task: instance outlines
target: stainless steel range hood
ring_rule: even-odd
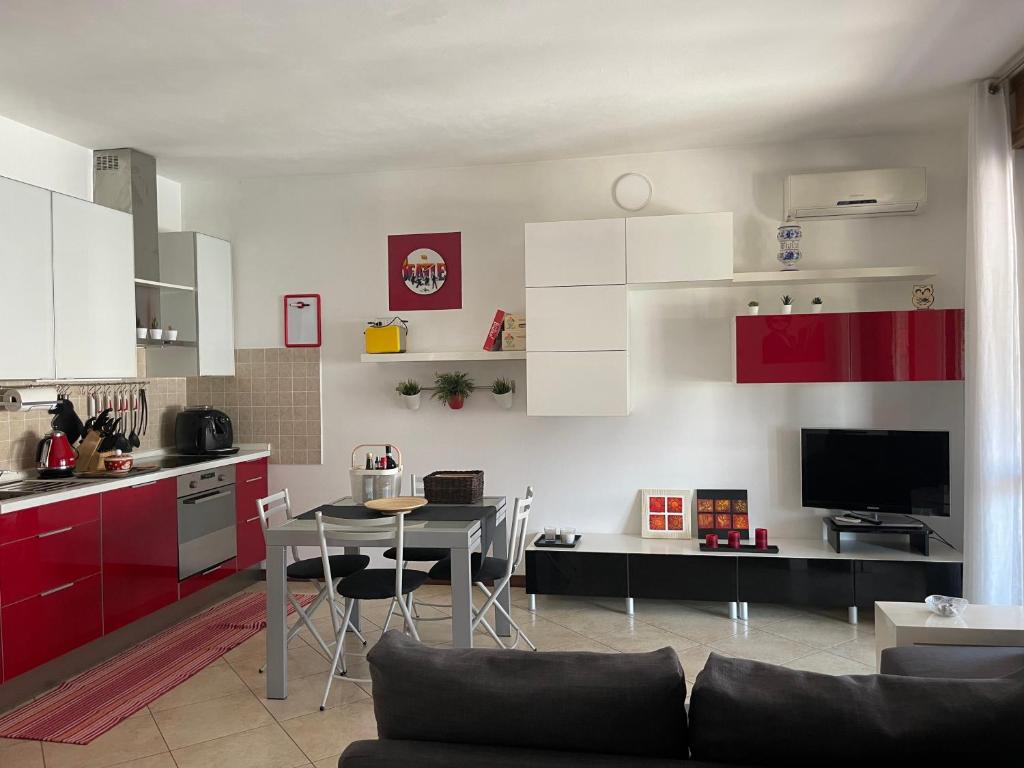
[[[156,281],[160,280],[160,270],[158,250],[158,222],[156,164],[155,157],[130,148],[94,150],[93,181],[93,202],[133,214],[134,239],[135,278]]]

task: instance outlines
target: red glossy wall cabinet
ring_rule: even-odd
[[[176,480],[167,479],[102,494],[102,540],[104,631],[110,632],[175,601],[178,597]]]
[[[964,309],[910,311],[748,316],[736,317],[736,379],[738,383],[868,382],[962,380],[964,360]]]
[[[236,514],[237,536],[237,567],[242,570],[265,560],[266,552],[262,523],[257,513],[256,500],[267,496],[267,475],[268,463],[266,458],[238,464],[236,468]]]

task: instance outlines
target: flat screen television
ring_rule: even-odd
[[[950,493],[949,432],[940,431],[855,430],[846,429],[801,429],[802,503],[805,507],[871,513],[875,515],[894,514],[921,516],[950,516]]]

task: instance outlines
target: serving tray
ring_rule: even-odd
[[[574,549],[581,539],[582,535],[578,533],[573,544],[565,544],[556,539],[553,541],[546,541],[542,533],[534,543],[536,547],[541,548]]]
[[[743,544],[738,549],[730,547],[727,545],[720,545],[716,548],[710,547],[705,543],[700,543],[700,550],[703,552],[714,552],[733,553],[738,552],[760,554],[777,554],[779,550],[778,546],[770,545],[765,548],[759,548],[752,544]]]

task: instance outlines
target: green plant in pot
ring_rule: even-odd
[[[435,390],[432,396],[452,409],[461,409],[466,399],[472,394],[474,383],[466,372],[457,371],[451,373],[435,374]]]
[[[789,295],[783,295],[781,298],[782,306],[782,310],[783,314],[791,314],[793,309],[793,298]]]
[[[409,379],[399,383],[397,389],[405,406],[411,410],[419,410],[421,399],[421,386],[413,379]]]
[[[514,385],[511,380],[503,378],[498,378],[491,384],[491,391],[495,401],[504,409],[510,409],[512,405]]]

